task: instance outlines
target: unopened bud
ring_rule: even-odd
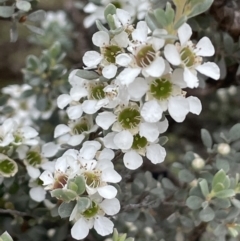
[[[195,158],[192,162],[192,166],[195,170],[199,170],[203,168],[205,166],[205,162],[202,158],[197,155],[196,156]]]
[[[196,187],[198,184],[198,183],[197,179],[195,179],[191,182],[190,183],[191,188],[192,187]]]
[[[148,227],[144,228],[145,233],[149,235],[152,235],[153,233],[153,229],[151,227]]]
[[[50,229],[47,231],[47,235],[49,238],[53,237],[56,231],[55,229]]]
[[[220,143],[222,144],[219,144],[217,149],[219,154],[224,155],[226,155],[230,153],[231,148],[228,144],[224,143]]]

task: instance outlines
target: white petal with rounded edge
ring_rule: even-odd
[[[70,97],[71,95],[72,100],[79,101],[82,97],[86,97],[88,95],[88,91],[82,86],[73,86],[75,87],[71,88],[70,93]]]
[[[25,126],[20,129],[23,134],[24,137],[28,139],[36,137],[38,134],[38,132],[33,128],[29,126]]]
[[[124,163],[125,167],[131,170],[134,170],[138,168],[142,165],[143,161],[142,157],[135,151],[133,150],[129,150],[131,151],[126,152],[123,158]]]
[[[144,42],[142,43],[146,42],[147,38],[148,31],[148,27],[145,21],[139,21],[137,24],[136,28],[137,29],[133,30],[132,35],[131,35],[133,40],[135,41]]]
[[[54,179],[52,173],[49,171],[47,170],[45,171],[41,174],[39,178],[43,181],[43,185],[48,185],[53,183],[54,181]]]
[[[83,146],[80,151],[80,156],[87,160],[92,160],[94,158],[97,151],[96,147],[93,145],[85,145],[87,146]]]
[[[122,24],[124,26],[130,24],[131,20],[131,18],[130,14],[126,11],[122,9],[117,8],[116,10],[116,14],[118,18]]]
[[[201,65],[196,67],[196,70],[200,72],[200,73],[212,78],[213,79],[218,80],[220,77],[220,70],[217,64],[216,64],[212,62],[206,62]]]
[[[77,119],[81,117],[83,112],[81,105],[75,105],[77,106],[72,106],[68,107],[67,111],[66,111],[68,115],[69,118],[75,120],[73,119]]]
[[[106,66],[102,69],[102,73],[105,78],[110,79],[114,77],[115,77],[115,76],[117,72],[117,66],[113,65],[115,64],[111,64]]]
[[[158,127],[156,123],[141,123],[140,125],[139,132],[140,136],[144,136],[149,142],[153,142],[158,138],[159,134]]]
[[[97,108],[97,100],[85,100],[82,104],[82,109],[85,113],[89,114],[93,114],[97,112],[99,108]]]
[[[187,98],[188,102],[189,102],[190,112],[194,114],[199,115],[201,113],[202,107],[201,101],[196,97],[191,96]]]
[[[70,137],[67,143],[68,144],[72,146],[76,146],[80,144],[82,142],[85,137],[83,134],[79,134],[81,135],[75,135]]]
[[[130,54],[123,53],[116,56],[116,64],[118,64],[118,65],[126,67],[131,63],[132,59],[129,55]]]
[[[157,124],[159,133],[161,134],[165,132],[166,132],[166,131],[168,128],[169,124],[167,119],[166,117],[163,121],[155,123]]]
[[[103,57],[102,58],[101,54],[95,51],[87,51],[84,55],[82,59],[84,64],[88,67],[93,67],[98,65],[101,61]]]
[[[158,144],[153,144],[147,147],[147,151],[146,155],[149,160],[154,164],[157,164],[163,162],[166,156],[166,152],[165,148],[164,148]]]
[[[156,51],[160,50],[164,45],[165,43],[165,39],[161,39],[160,37],[152,37],[152,38],[151,42],[154,49]],[[167,31],[164,29],[155,29],[153,32],[152,36],[153,34],[153,36],[158,35],[167,35]]]
[[[196,74],[195,74],[187,68],[184,68],[183,76],[184,80],[189,88],[194,88],[198,87],[199,83],[199,79],[198,79]]]
[[[57,125],[54,131],[54,138],[56,138],[67,133],[71,131],[70,127],[66,126],[68,125],[63,124],[59,124],[58,127]]]
[[[141,111],[141,115],[144,119],[146,121],[151,123],[159,121],[161,119],[162,115],[163,112],[161,107],[156,100],[152,100],[145,103],[144,104]]]
[[[141,71],[141,69],[139,68],[126,68],[116,77],[117,81],[118,79],[122,85],[128,85],[134,81],[137,76],[138,76]]]
[[[182,46],[186,45],[187,42],[190,38],[192,34],[192,30],[189,24],[185,23],[178,29],[178,34],[181,45]]]
[[[30,189],[29,193],[31,198],[35,201],[37,202],[41,202],[45,199],[46,193],[46,191],[42,188],[44,187],[37,186],[39,187],[34,187]]]
[[[204,37],[200,39],[196,46],[196,48],[194,52],[199,56],[213,56],[215,52],[214,46],[213,46],[211,41],[208,37]]]
[[[167,60],[172,64],[176,66],[180,65],[181,64],[181,60],[180,55],[176,47],[172,44],[167,44],[164,49],[164,55]]]
[[[99,113],[97,117],[96,118],[96,124],[105,130],[108,130],[112,124],[116,121],[116,116],[111,112],[110,112],[104,111],[106,112]]]
[[[75,239],[79,240],[83,239],[88,236],[89,230],[88,224],[87,222],[84,218],[80,218],[73,226],[71,230],[71,236]]]
[[[107,218],[102,216],[97,216],[96,219],[95,217],[94,228],[97,232],[99,234],[102,236],[105,236],[111,234],[113,231],[114,224]]]
[[[46,158],[52,157],[58,152],[59,146],[52,142],[51,142],[44,144],[42,147],[42,154],[44,157],[48,157]]]
[[[97,188],[97,190],[100,196],[102,196],[102,197],[107,199],[111,199],[115,197],[116,197],[117,193],[117,189],[114,187],[110,185],[108,185],[101,187]]]
[[[99,31],[94,34],[93,35],[92,40],[93,44],[99,47],[103,47],[109,44],[110,38],[109,34],[107,32],[103,31]]]
[[[177,97],[172,97],[169,99],[168,108],[169,113],[173,119],[177,122],[181,122],[184,121],[185,118],[189,111],[189,104],[186,98],[185,98],[181,96],[175,96]]]
[[[107,168],[103,170],[101,178],[102,178],[102,181],[107,182],[113,183],[117,183],[121,181],[122,177],[112,168],[108,167],[110,168]]]
[[[116,132],[111,132],[107,134],[103,139],[104,146],[108,148],[115,149],[120,149],[115,145],[114,140],[114,138],[116,134]]]
[[[113,159],[115,155],[113,151],[111,149],[105,148],[104,148],[100,153],[98,157],[99,162],[100,161],[103,160],[111,160]]]
[[[122,32],[116,35],[115,34],[112,40],[120,47],[125,48],[128,46],[128,34],[124,31],[122,31]]]
[[[123,131],[118,133],[114,136],[113,140],[115,144],[119,149],[126,150],[131,148],[133,141],[133,135],[127,130],[123,130]]]
[[[67,94],[64,94],[60,95],[57,99],[57,104],[60,109],[64,109],[72,100],[71,96]]]
[[[31,178],[36,179],[40,176],[41,173],[39,169],[31,166],[27,166],[26,168],[28,173]]]
[[[133,98],[135,100],[140,100],[147,91],[148,89],[148,85],[146,79],[145,79],[141,77],[137,77],[130,85],[129,83],[128,90],[129,95],[130,93],[131,98]]]
[[[174,70],[171,77],[171,82],[178,86],[182,88],[186,88],[187,86],[186,82],[184,80],[183,75],[183,71],[185,71],[181,68],[178,68]]]
[[[145,69],[146,73],[151,76],[154,77],[160,77],[163,73],[165,69],[165,62],[162,57],[156,57],[152,63],[148,66]]]
[[[120,210],[120,203],[118,199],[116,198],[112,198],[114,199],[108,199],[102,200],[104,201],[99,204],[99,205],[107,215],[113,215],[117,214]]]

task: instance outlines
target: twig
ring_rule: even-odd
[[[20,216],[25,217],[23,216],[36,218],[34,215],[28,213],[15,210],[7,209],[0,209],[0,213],[5,214],[10,214],[14,216]]]

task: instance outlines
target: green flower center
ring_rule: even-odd
[[[86,185],[92,188],[97,188],[99,186],[101,181],[100,182],[100,178],[98,174],[99,173],[89,172],[85,172],[84,175],[86,183]]]
[[[122,7],[121,3],[117,1],[113,1],[112,4],[117,8],[122,8]]]
[[[136,61],[138,66],[142,68],[149,66],[153,61],[155,57],[155,52],[153,48],[151,47],[153,46],[146,46],[142,48],[138,53],[136,57]]]
[[[26,160],[30,165],[34,167],[41,164],[42,163],[42,159],[40,154],[37,152],[33,151],[29,151],[26,156]]]
[[[135,150],[139,150],[145,148],[147,146],[148,142],[146,138],[144,137],[142,137],[138,134],[134,136],[133,143],[131,148]]]
[[[16,163],[15,163],[12,161],[7,159],[5,160],[0,161],[0,173],[3,173],[3,175],[6,174],[8,175],[14,173],[17,167]]]
[[[14,134],[14,143],[22,143],[23,139],[21,135],[16,134],[15,136]]]
[[[92,202],[92,204],[90,208],[89,208],[85,211],[84,211],[82,215],[86,218],[90,218],[96,216],[97,213],[99,209],[99,206],[94,202]]]
[[[105,86],[103,85],[97,85],[91,88],[91,98],[95,100],[99,100],[104,99],[106,95],[104,91]]]
[[[89,127],[87,122],[83,121],[82,122],[76,123],[72,129],[73,134],[76,135],[82,134],[84,132],[89,130]]]
[[[122,52],[121,48],[120,47],[115,45],[113,45],[105,47],[104,52],[105,59],[110,63],[115,63],[116,56]]]
[[[187,47],[186,47],[182,49],[180,53],[181,58],[184,63],[187,67],[190,67],[194,65],[195,61],[195,54]]]
[[[157,79],[153,80],[150,86],[150,92],[154,98],[158,100],[162,100],[167,99],[170,95],[172,91],[172,83],[168,80],[164,78],[160,78],[162,79]]]
[[[141,121],[141,117],[140,112],[136,109],[129,107],[121,111],[118,116],[118,120],[121,125],[124,129],[131,129],[135,128],[139,125]]]

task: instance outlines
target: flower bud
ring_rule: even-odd
[[[195,170],[199,170],[203,168],[205,166],[205,162],[202,158],[197,155],[195,155],[195,158],[192,162],[192,166]]]
[[[150,236],[153,234],[153,229],[150,227],[146,227],[145,229],[144,227],[144,232]]]
[[[220,143],[217,148],[219,154],[224,155],[226,155],[230,153],[231,147],[226,143]]]
[[[47,236],[50,238],[53,237],[56,232],[56,230],[52,228],[53,229],[49,229],[47,232]]]
[[[195,178],[192,182],[191,181],[189,185],[192,187],[196,187],[198,184],[197,178],[196,180]]]

